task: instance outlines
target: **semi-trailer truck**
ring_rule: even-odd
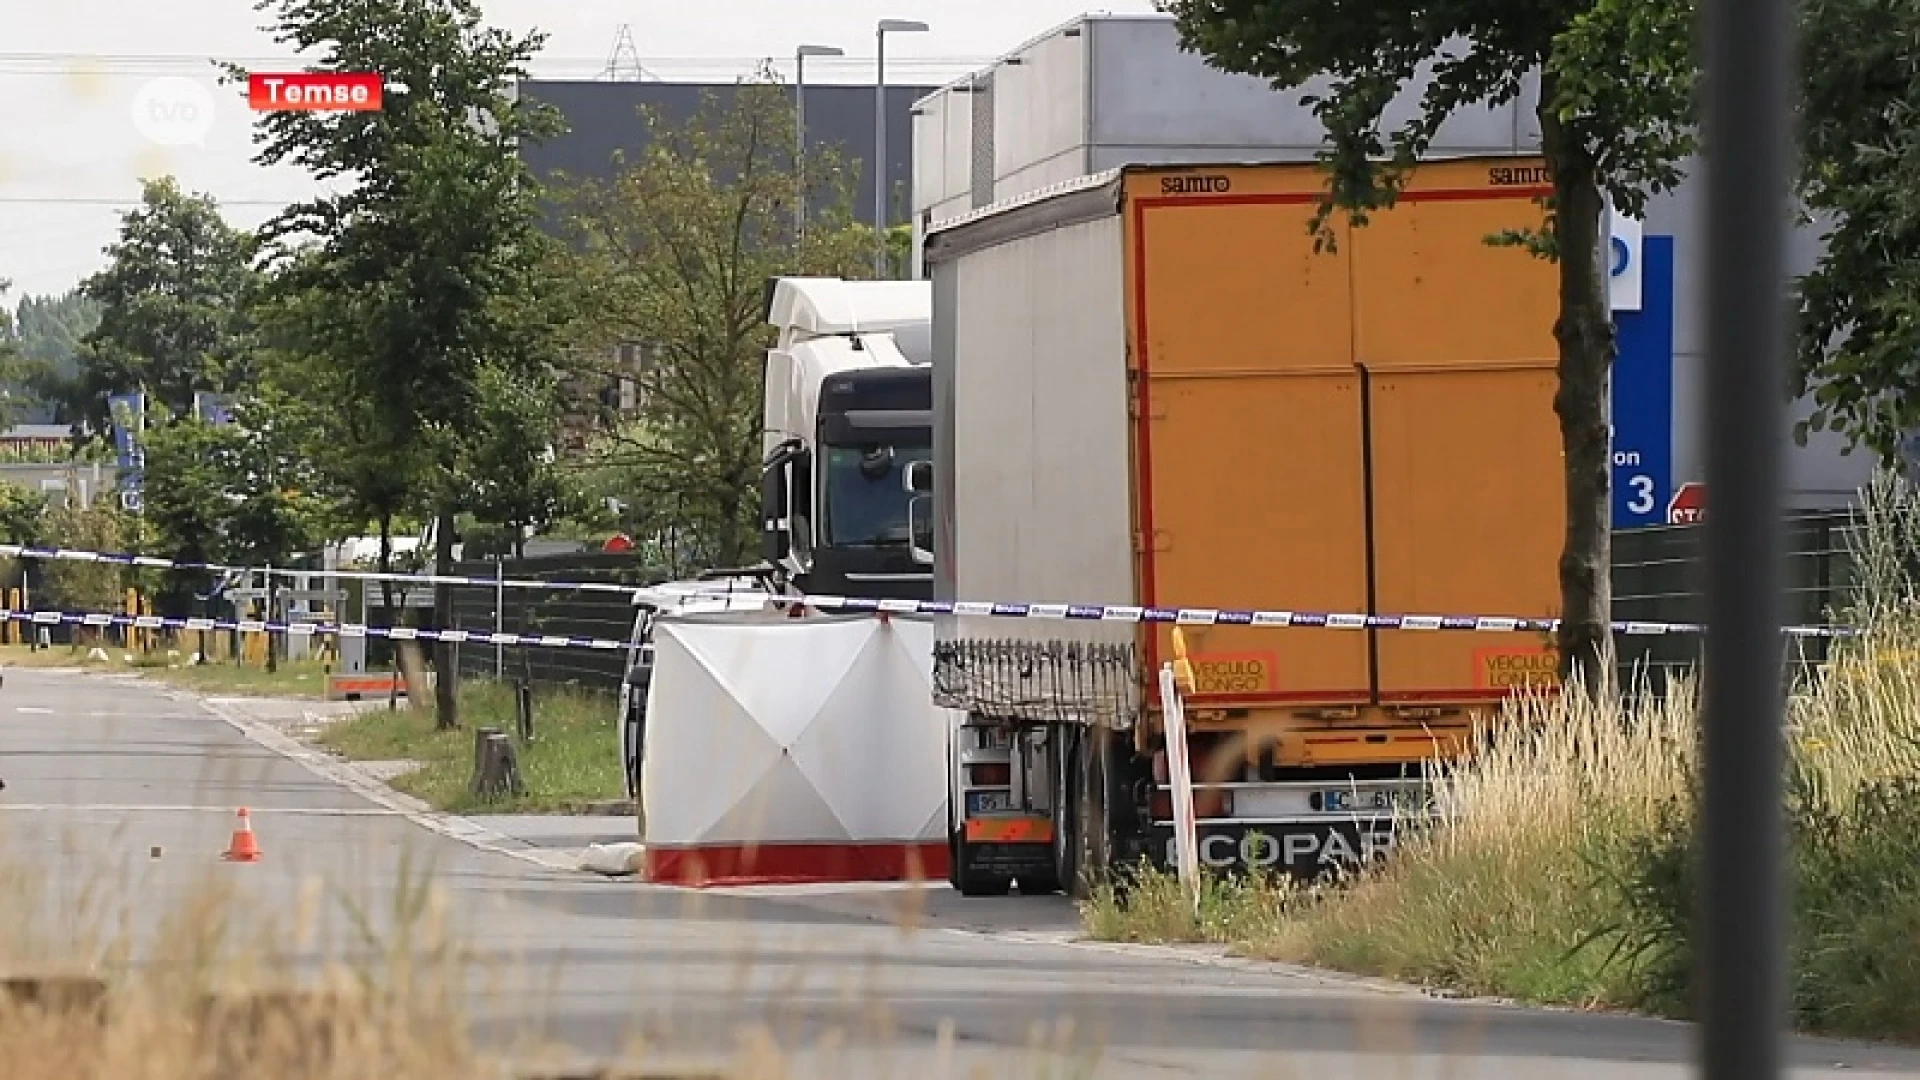
[[[1358,226],[1332,215],[1333,248],[1318,252],[1308,226],[1326,182],[1315,164],[1130,166],[1079,179],[931,226],[924,253],[932,284],[934,453],[930,481],[935,601],[977,601],[937,620],[934,703],[953,711],[949,824],[953,884],[968,895],[1086,887],[1121,863],[1172,861],[1171,788],[1156,683],[1171,650],[1175,608],[1194,677],[1185,705],[1202,865],[1312,872],[1386,852],[1396,813],[1419,812],[1426,768],[1463,752],[1473,728],[1517,688],[1553,682],[1554,654],[1547,635],[1352,628],[1354,619],[1251,619],[1245,612],[1554,616],[1566,503],[1556,411],[1556,269],[1492,235],[1542,225],[1549,178],[1539,158],[1505,156],[1430,162],[1418,167],[1394,206]]]
[[[925,281],[859,281],[812,277],[783,277],[767,283],[767,320],[779,333],[768,353],[764,394],[763,551],[784,593],[923,600],[931,594],[931,558],[915,559],[909,539],[909,494],[902,480],[908,466],[931,456],[930,285]]]

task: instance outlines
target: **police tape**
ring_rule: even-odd
[[[606,650],[626,650],[630,642],[601,638],[566,635],[534,635],[486,631],[449,630],[403,627],[380,627],[341,623],[294,623],[260,620],[230,620],[200,617],[180,617],[56,611],[20,611],[0,609],[0,622],[22,622],[39,626],[66,625],[93,628],[124,628],[146,630],[211,631],[282,634],[298,637],[327,636],[352,638],[363,637],[491,645]]]
[[[1562,623],[1560,619],[1496,616],[1452,615],[1389,615],[1249,609],[1183,608],[1156,606],[1051,604],[974,601],[927,601],[815,596],[792,598],[797,603],[829,611],[946,615],[1025,619],[1190,625],[1238,625],[1273,628],[1372,629],[1417,631],[1556,632]],[[1613,633],[1632,636],[1705,633],[1705,624],[1630,620],[1610,622]],[[1785,626],[1782,633],[1803,637],[1847,637],[1863,633],[1859,628],[1842,626]]]
[[[945,615],[1021,619],[1189,625],[1240,625],[1270,628],[1553,633],[1560,629],[1560,619],[1516,616],[1415,614],[1384,615],[1338,612],[982,601],[931,601],[749,592],[716,584],[676,583],[660,586],[639,586],[614,583],[331,570],[299,570],[184,561],[135,554],[0,544],[0,556],[112,564],[141,568],[339,578],[355,580],[614,593],[636,598],[669,593],[679,601],[762,599],[761,604],[780,603],[828,612]],[[1705,633],[1708,627],[1701,623],[1619,620],[1610,622],[1611,632],[1629,637]],[[1849,637],[1863,632],[1855,626],[1783,626],[1782,633],[1796,637]]]
[[[320,577],[344,580],[381,581],[427,585],[483,586],[491,588],[536,589],[611,593],[630,596],[648,592],[648,587],[614,583],[366,571],[297,569],[191,561],[121,552],[109,552],[0,543],[0,557],[25,558],[116,565],[136,568],[202,572],[222,574],[258,574],[286,578]],[[713,592],[724,591],[716,585]]]

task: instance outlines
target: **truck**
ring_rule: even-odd
[[[765,367],[762,555],[772,567],[780,593],[925,600],[932,595],[931,557],[914,557],[905,471],[931,456],[931,290],[928,281],[858,281],[813,277],[782,277],[767,282],[767,321],[779,331]]]
[[[637,797],[644,744],[644,716],[653,678],[652,631],[659,613],[756,609],[773,600],[814,595],[919,600],[931,598],[932,556],[909,542],[911,505],[925,506],[926,497],[909,491],[904,476],[914,462],[926,463],[931,453],[931,291],[926,281],[857,281],[820,277],[778,277],[765,282],[765,320],[777,330],[775,344],[767,351],[763,397],[762,567],[714,569],[697,581],[665,585],[638,592],[628,646],[628,670],[620,692],[620,748],[630,797]]]
[[[1395,203],[1357,227],[1338,211],[1325,220],[1334,244],[1318,251],[1311,226],[1327,177],[1314,163],[1121,165],[930,225],[923,254],[933,289],[933,463],[908,479],[932,504],[934,704],[950,711],[948,820],[952,884],[969,896],[1064,889],[1080,895],[1121,866],[1173,862],[1172,790],[1156,677],[1180,641],[1193,675],[1184,704],[1202,866],[1311,875],[1385,855],[1399,820],[1434,812],[1423,795],[1434,763],[1456,759],[1508,695],[1554,684],[1557,657],[1546,633],[1443,630],[1435,616],[1554,617],[1566,511],[1556,393],[1557,276],[1553,265],[1490,237],[1542,225],[1549,177],[1539,157],[1501,154],[1420,163]],[[1430,632],[1384,628],[1365,616],[1409,615]]]

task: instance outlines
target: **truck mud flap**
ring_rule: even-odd
[[[962,843],[960,847],[962,869],[969,875],[1011,878],[1049,876],[1053,874],[1053,851],[1051,843]]]
[[[1324,822],[1223,824],[1202,824],[1197,831],[1199,863],[1204,870],[1229,873],[1256,870],[1269,873],[1285,872],[1306,879],[1341,870],[1351,870],[1388,855],[1394,839],[1394,822],[1388,817],[1370,819],[1332,818]],[[1173,828],[1165,824],[1149,829],[1145,855],[1156,868],[1170,871],[1176,866]]]

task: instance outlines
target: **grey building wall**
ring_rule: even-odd
[[[559,171],[572,175],[604,178],[611,174],[613,153],[623,151],[630,157],[646,144],[646,130],[636,110],[643,104],[658,110],[669,121],[685,120],[697,113],[704,93],[712,93],[727,101],[737,90],[737,84],[630,81],[565,81],[531,80],[519,84],[522,96],[553,106],[562,114],[570,130],[543,143],[523,146],[523,157],[540,177]],[[837,145],[844,160],[857,171],[856,219],[871,224],[874,195],[872,162],[875,150],[875,89],[870,85],[807,85],[805,92],[805,134],[808,147]],[[933,90],[931,86],[889,85],[886,93],[888,175],[892,224],[909,221],[908,204],[912,177],[913,103]]]

